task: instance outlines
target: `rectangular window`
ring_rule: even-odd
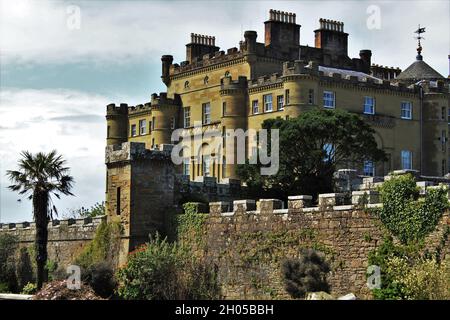
[[[210,103],[208,102],[209,103],[205,103],[202,105],[203,115],[203,124],[210,124],[211,122],[211,112]]]
[[[139,131],[140,135],[144,135],[146,132],[146,120],[139,120]]]
[[[203,176],[207,176],[206,177],[210,176],[210,156],[208,155],[204,155],[202,161],[202,166]]]
[[[315,97],[314,93],[314,89],[309,89],[308,94],[308,103],[311,105],[315,104],[314,103],[314,99],[315,101],[314,97]]]
[[[328,162],[333,160],[334,154],[334,146],[332,144],[328,143],[326,143],[325,145],[324,143],[323,149],[325,153],[324,161],[326,161]]]
[[[183,121],[184,127],[186,128],[191,126],[190,123],[190,107],[186,107],[184,108]]]
[[[191,176],[190,175],[190,160],[189,158],[185,158],[183,161],[183,175]]]
[[[119,186],[116,190],[116,214],[119,215],[120,215],[121,211],[121,189]]]
[[[326,108],[335,108],[335,93],[331,91],[324,91],[323,94],[323,106]]]
[[[107,138],[111,137],[110,136],[110,126],[107,126]]]
[[[447,173],[447,169],[446,160],[444,159],[442,159],[442,176],[446,175]]]
[[[151,149],[154,149],[155,147],[155,140],[156,139],[152,138]]]
[[[367,96],[365,97],[364,98],[364,114],[371,114],[371,115],[375,114],[375,99],[372,97]]]
[[[175,117],[172,117],[171,120],[171,129],[175,129],[176,125]]]
[[[279,95],[278,97],[277,95],[277,110],[283,110],[284,108],[284,97],[283,95]]]
[[[134,124],[132,124],[131,127],[131,136],[133,137],[137,135],[136,129],[136,125]]]
[[[442,130],[441,133],[441,140],[440,138],[441,142],[442,152],[445,152],[446,150],[446,140],[447,142],[446,134],[446,130]]]
[[[412,152],[407,150],[402,150],[401,153],[401,163],[402,169],[412,169]]]
[[[226,157],[223,157],[222,164],[222,178],[226,178]]]
[[[155,117],[152,117],[152,125],[151,129],[152,131],[156,129],[155,128],[156,123],[154,122],[156,122]]]
[[[367,160],[365,162],[364,160],[363,171],[363,175],[368,176],[375,176],[375,167],[373,161]]]
[[[151,133],[153,126],[152,121],[149,121],[149,133]]]
[[[401,118],[404,119],[412,119],[412,103],[410,102],[402,102],[401,105]]]
[[[268,94],[263,96],[264,106],[264,111],[267,112],[271,112],[273,111],[272,98],[272,94]]]
[[[441,119],[444,120],[445,120],[446,114],[446,107],[442,107],[441,112]]]
[[[252,102],[252,106],[253,114],[257,114],[259,113],[259,109],[258,100],[253,100]]]
[[[223,102],[222,105],[222,116],[225,116],[226,114],[226,102]]]
[[[287,106],[290,102],[290,97],[289,93],[290,95],[289,89],[286,89],[285,92],[285,103]]]

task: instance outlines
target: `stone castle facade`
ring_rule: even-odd
[[[420,49],[415,61],[404,71],[372,64],[372,50],[361,50],[358,58],[349,58],[348,53],[348,35],[342,22],[320,19],[318,28],[315,32],[315,47],[301,45],[300,28],[295,14],[271,10],[266,22],[263,42],[259,42],[256,31],[246,31],[238,47],[223,51],[217,46],[215,37],[191,34],[191,42],[186,45],[186,60],[175,64],[171,55],[162,56],[162,81],[167,85],[167,92],[152,95],[149,103],[133,106],[111,104],[107,106],[107,144],[112,145],[127,142],[143,142],[149,150],[164,144],[171,144],[171,134],[175,129],[184,128],[194,135],[194,127],[197,123],[201,129],[213,131],[227,139],[225,131],[229,129],[258,130],[265,119],[278,117],[292,118],[312,108],[344,109],[359,115],[375,128],[377,145],[387,153],[389,159],[383,163],[364,162],[354,168],[361,174],[369,176],[382,176],[393,170],[402,169],[419,170],[423,175],[444,176],[449,170],[448,135],[449,81],[424,62]],[[215,177],[218,182],[238,178],[235,172],[235,165],[224,161],[225,149],[221,146],[198,147],[184,161],[181,171],[192,180]],[[246,141],[246,158],[255,153],[254,141]]]

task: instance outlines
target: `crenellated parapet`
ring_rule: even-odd
[[[164,160],[171,161],[170,156],[173,146],[174,145],[163,144],[159,145],[159,149],[145,149],[145,143],[126,142],[119,145],[107,145],[105,152],[105,163],[108,164],[124,162],[129,162],[137,160]]]

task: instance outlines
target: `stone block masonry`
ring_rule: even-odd
[[[252,202],[241,200],[233,203],[219,202],[210,203],[210,212],[206,227],[205,241],[209,258],[218,265],[219,275],[225,297],[229,299],[279,299],[289,298],[284,289],[280,265],[285,258],[298,258],[301,248],[313,248],[324,253],[331,264],[332,270],[328,279],[333,293],[340,295],[352,292],[360,298],[370,298],[371,294],[366,284],[366,273],[369,253],[380,245],[384,233],[382,225],[378,218],[366,210],[359,209],[360,205],[348,205],[305,207],[305,202],[310,198],[306,196],[294,196],[288,202],[288,209],[280,209],[279,200],[271,199],[262,199],[257,204],[258,210],[244,210],[245,206],[252,206]],[[450,218],[447,211],[443,217],[436,231],[429,235],[426,241],[426,248],[432,251],[440,244],[446,229],[450,227]],[[367,207],[380,207],[372,201],[377,199],[374,194],[369,194]],[[450,242],[447,238],[442,255],[450,255]],[[353,197],[360,197],[360,192],[354,192]],[[327,193],[324,198],[336,198]],[[229,208],[235,208],[228,212]]]
[[[54,220],[49,223],[48,228],[48,259],[56,262],[58,266],[64,268],[71,264],[77,255],[81,252],[82,248],[94,238],[97,229],[101,222],[106,220],[106,216],[99,216],[101,217],[61,220]],[[19,247],[33,247],[36,229],[34,223],[25,222],[23,223],[16,223],[0,224],[0,235],[5,234],[10,234],[18,237],[19,243]]]

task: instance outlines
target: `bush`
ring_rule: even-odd
[[[0,282],[3,287],[2,291],[17,292],[18,288],[16,275],[15,268],[16,261],[15,256],[18,245],[17,237],[9,234],[0,234]]]
[[[411,300],[439,300],[450,299],[450,275],[448,261],[438,265],[435,259],[420,259],[416,261],[409,261],[407,258],[393,257],[387,260],[387,268],[386,273],[390,275],[399,289],[400,298]]]
[[[21,247],[19,253],[19,259],[17,263],[16,270],[18,285],[18,287],[23,289],[28,283],[34,283],[35,279],[34,274],[34,269],[32,259],[30,256],[30,250],[26,247]]]
[[[85,246],[82,252],[75,258],[74,263],[85,269],[87,269],[94,265],[105,262],[109,263],[111,267],[115,265],[117,261],[120,243],[120,235],[122,231],[122,228],[119,222],[102,222],[97,229],[94,238],[89,244]]]
[[[24,286],[22,290],[22,294],[26,294],[30,295],[36,293],[37,291],[37,285],[33,283],[29,282]]]
[[[220,292],[215,273],[215,269],[211,267],[208,263],[195,257],[188,248],[180,244],[167,242],[166,239],[161,239],[158,235],[147,244],[130,253],[129,259],[126,266],[120,269],[117,273],[117,278],[119,282],[118,295],[125,299],[163,300],[186,299],[213,299],[218,297]]]
[[[106,263],[100,263],[90,266],[85,270],[82,271],[82,281],[91,287],[97,295],[103,298],[108,298],[112,296],[117,286],[117,283],[114,276],[114,272],[110,265]]]
[[[380,194],[383,206],[379,211],[380,219],[391,234],[398,238],[404,244],[410,242],[424,239],[424,237],[434,230],[445,209],[448,209],[447,188],[443,187],[439,189],[428,189],[425,198],[419,198],[419,190],[412,175],[408,174],[407,175],[395,176],[384,183],[380,189]]]
[[[286,291],[294,298],[304,298],[307,292],[324,291],[328,293],[330,289],[325,277],[330,270],[329,265],[322,256],[312,249],[308,249],[301,252],[299,259],[287,259],[282,264],[282,272]]]

